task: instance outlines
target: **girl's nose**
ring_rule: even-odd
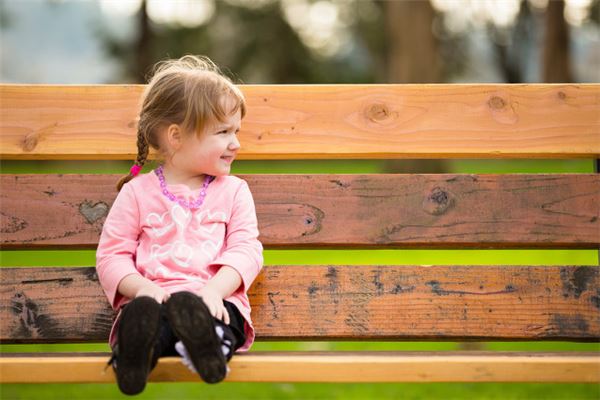
[[[231,150],[238,150],[241,146],[239,141],[237,137],[234,134],[232,142],[229,144],[228,148]]]

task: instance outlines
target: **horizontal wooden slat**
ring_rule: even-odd
[[[263,352],[253,352],[234,356],[230,364],[231,372],[225,380],[229,382],[571,382],[600,383],[600,353],[574,353],[478,352],[467,353],[439,352],[346,352],[324,353],[301,352],[295,353]],[[65,356],[60,355],[37,357],[6,355],[0,356],[0,383],[115,383],[115,377],[112,368],[105,369],[108,355],[71,355]],[[199,376],[190,372],[177,357],[167,357],[161,359],[149,378],[149,382],[201,382]]]
[[[439,85],[249,85],[240,87],[247,97],[248,110],[240,135],[242,146],[240,159],[356,158],[508,158],[517,157],[552,158],[594,157],[600,155],[600,84],[537,84],[525,85],[483,84]],[[139,98],[144,86],[126,85],[71,86],[16,85],[0,85],[0,157],[10,159],[134,159],[136,154],[135,127]]]
[[[277,266],[266,266],[249,291],[257,337],[264,340],[322,340],[385,339],[414,340],[553,340],[600,341],[600,268],[596,266]],[[94,268],[0,268],[0,279],[3,283],[0,301],[0,341],[7,343],[29,343],[91,341],[105,341],[108,337],[113,314],[99,286]]]
[[[241,175],[249,184],[255,198],[261,241],[267,248],[312,248],[317,247],[354,248],[600,248],[600,174],[527,174],[493,175],[433,174],[428,175]],[[1,247],[7,249],[30,248],[95,248],[107,213],[116,196],[115,184],[119,175],[0,175]]]

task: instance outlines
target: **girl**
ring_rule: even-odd
[[[228,80],[207,57],[185,56],[178,60],[160,62],[143,95],[137,135],[138,158],[130,171],[117,185],[119,192],[104,224],[97,251],[96,267],[101,285],[113,308],[118,311],[109,341],[114,353],[109,362],[114,368],[120,390],[128,395],[143,392],[148,375],[162,356],[183,356],[186,364],[208,383],[215,383],[224,379],[228,370],[227,364],[236,350],[247,351],[254,340],[247,290],[262,268],[263,259],[253,198],[246,182],[228,174],[241,145],[236,136],[246,111],[245,100],[240,90]],[[156,149],[162,164],[150,173],[138,175],[148,156],[149,145]]]

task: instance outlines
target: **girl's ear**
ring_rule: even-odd
[[[178,150],[181,146],[183,142],[183,136],[179,125],[176,124],[172,124],[167,127],[166,137],[169,148],[174,150]]]

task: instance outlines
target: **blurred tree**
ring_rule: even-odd
[[[152,54],[151,50],[154,43],[154,37],[147,12],[147,6],[146,1],[143,1],[138,16],[139,35],[134,48],[134,58],[131,64],[135,69],[131,72],[138,82],[144,82],[146,71],[152,63]]]
[[[600,24],[600,1],[598,0],[592,0],[592,3],[590,7],[590,21],[596,24]]]
[[[392,83],[435,83],[440,82],[441,75],[437,40],[432,31],[435,14],[433,7],[429,1],[412,0],[414,1],[383,1],[383,5],[385,20],[385,26],[387,34],[387,82]]]
[[[4,1],[0,1],[0,31],[9,28],[12,21],[11,17],[8,12],[4,3]]]
[[[497,27],[494,23],[487,23],[488,34],[491,39],[493,46],[498,57],[499,68],[506,83],[521,83],[525,81],[524,76],[527,65],[528,57],[534,44],[536,33],[536,25],[528,2],[521,0],[519,9],[514,26],[510,29]]]
[[[554,0],[549,2],[547,6],[543,58],[543,72],[542,76],[543,82],[554,83],[573,81],[570,64],[569,37],[569,28],[564,17],[564,11],[565,5],[564,0]]]
[[[140,9],[136,15],[136,30],[132,38],[124,41],[113,37],[109,32],[100,29],[97,33],[101,39],[107,55],[120,61],[122,70],[121,75],[114,78],[114,82],[144,83],[146,75],[155,61],[154,57],[155,35],[147,11],[147,5],[145,0],[141,4]]]

